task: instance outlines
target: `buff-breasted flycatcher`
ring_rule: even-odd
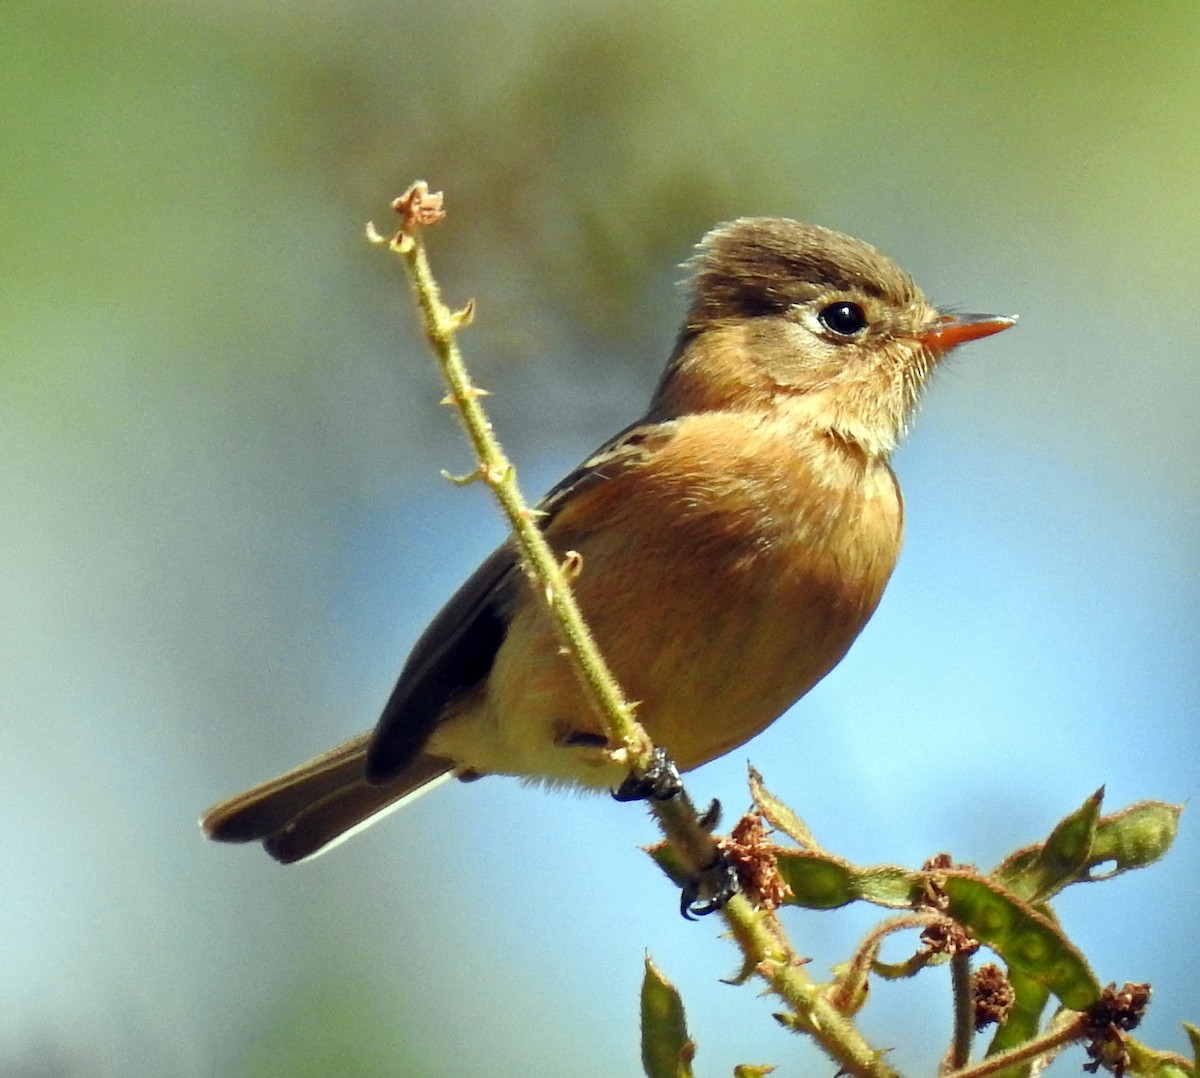
[[[651,737],[685,771],[726,753],[763,729],[837,665],[878,604],[901,547],[901,493],[888,462],[931,371],[950,348],[1009,327],[1009,317],[942,314],[898,265],[864,242],[823,228],[777,218],[742,218],[707,234],[692,264],[691,303],[675,348],[644,417],[625,429],[551,490],[541,503],[543,531],[557,552],[578,551],[583,567],[574,584],[579,603],[606,659]],[[285,863],[309,856],[444,776],[516,775],[552,784],[616,787],[627,774],[622,753],[607,742],[510,544],[490,555],[437,615],[415,645],[375,729],[286,774],[217,805],[201,821],[208,836],[225,842],[261,841],[272,856]]]

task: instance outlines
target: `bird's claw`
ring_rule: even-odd
[[[654,748],[652,765],[642,774],[632,773],[624,779],[619,787],[612,791],[612,795],[615,800],[622,802],[645,800],[666,801],[676,796],[682,789],[682,780],[677,768],[662,748]]]
[[[685,920],[694,920],[721,910],[740,889],[736,870],[728,858],[719,851],[712,862],[685,883],[681,890],[680,911]]]
[[[703,830],[710,833],[714,832],[720,821],[722,811],[722,807],[720,801],[714,798],[706,810],[698,817],[698,823]]]

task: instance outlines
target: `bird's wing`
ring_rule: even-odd
[[[386,783],[418,754],[453,698],[480,684],[488,675],[504,638],[523,575],[515,548],[507,542],[495,550],[465,582],[430,623],[413,648],[379,720],[367,751],[366,776],[371,783]],[[539,504],[541,526],[545,528],[575,500],[635,465],[662,439],[671,435],[671,423],[636,423],[617,434],[548,492]]]
[[[671,421],[659,422],[647,422],[643,420],[628,426],[615,435],[550,489],[538,504],[540,526],[545,530],[569,503],[585,493],[615,478],[642,461],[674,433],[675,423]]]

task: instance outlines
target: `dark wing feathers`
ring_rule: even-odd
[[[373,785],[387,782],[416,756],[453,697],[482,680],[489,672],[506,630],[509,610],[520,574],[514,550],[506,544],[496,549],[465,582],[429,624],[413,648],[386,705],[368,747],[365,776]]]
[[[538,504],[538,509],[546,515],[539,521],[544,530],[572,497],[614,477],[646,456],[648,443],[656,444],[674,429],[671,423],[647,423],[640,421],[621,430],[549,490]]]
[[[453,699],[483,681],[489,673],[506,632],[513,605],[523,577],[514,548],[506,543],[490,554],[433,619],[412,650],[377,725],[367,750],[366,777],[373,784],[384,783],[395,776],[418,754]],[[646,442],[667,433],[670,423],[628,426],[553,487],[539,504],[544,528],[573,497],[605,481],[644,456]]]

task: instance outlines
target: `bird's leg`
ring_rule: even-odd
[[[609,747],[608,738],[603,734],[590,731],[572,730],[562,730],[556,733],[555,742],[561,746],[568,747],[605,749]]]
[[[736,869],[724,853],[718,850],[711,861],[684,883],[681,892],[680,909],[683,916],[690,920],[716,912],[723,908],[738,890],[738,879]],[[663,748],[655,747],[651,767],[643,773],[630,773],[612,793],[615,800],[623,802],[643,800],[666,801],[678,795],[683,788],[679,771]],[[578,731],[573,731],[559,738],[561,744],[588,749],[607,748],[607,740],[601,735]],[[700,826],[710,832],[718,825],[721,811],[720,803],[715,798],[699,819]],[[614,758],[624,750],[610,751]]]
[[[554,732],[555,744],[576,756],[590,769],[594,769],[598,778],[597,785],[604,785],[629,772],[628,753],[624,746],[614,746],[604,734],[589,730],[574,729],[562,724]]]
[[[691,920],[719,911],[739,889],[736,869],[724,853],[718,850],[711,861],[683,884],[679,908],[685,918]],[[642,800],[667,801],[678,795],[683,787],[679,771],[664,749],[656,746],[650,767],[643,773],[630,773],[612,793],[615,800],[625,802]],[[606,750],[612,760],[623,754],[623,749],[611,750],[604,736],[586,731],[566,731],[557,738],[559,744],[583,750]],[[710,832],[718,825],[721,811],[720,803],[715,799],[699,818],[700,826]]]

